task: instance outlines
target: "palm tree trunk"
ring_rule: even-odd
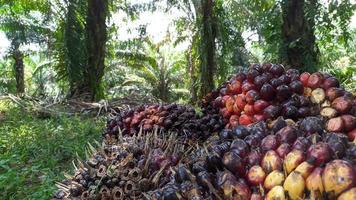
[[[201,96],[204,96],[214,89],[214,82],[215,60],[215,39],[213,23],[213,7],[214,3],[213,0],[202,0],[203,9],[202,12],[202,21],[203,25],[202,30],[202,35],[201,44],[202,42],[201,59]]]
[[[307,0],[284,0],[282,3],[283,19],[282,36],[283,42],[283,46],[281,49],[281,57],[284,63],[298,68],[313,67],[317,66],[317,52],[315,42],[314,28],[313,28],[315,24],[314,19],[315,16],[309,16],[307,20],[304,9],[305,9],[305,4]],[[310,6],[316,7],[316,0],[310,0]],[[307,9],[313,9],[312,7]]]
[[[86,27],[87,31],[87,41],[88,61],[86,81],[90,89],[91,96],[92,100],[97,100],[103,97],[103,91],[101,87],[101,83],[104,72],[105,66],[104,62],[105,58],[105,47],[107,38],[106,21],[107,16],[108,12],[108,0],[88,0],[88,12],[86,21],[87,21]]]
[[[189,71],[190,85],[191,99],[191,103],[195,104],[197,100],[196,82],[195,71],[195,64],[193,56],[193,44],[191,44],[188,49],[188,61]]]
[[[16,85],[17,93],[19,94],[24,93],[25,88],[24,81],[24,66],[23,57],[24,57],[23,53],[19,50],[19,46],[16,46],[13,53],[14,63],[14,72],[16,81]]]

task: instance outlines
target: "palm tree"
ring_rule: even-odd
[[[9,52],[14,60],[14,64],[13,69],[16,81],[16,85],[17,93],[21,94],[25,92],[24,75],[24,64],[23,59],[25,55],[21,50],[21,45],[25,44],[36,43],[42,43],[45,39],[44,35],[50,30],[39,18],[32,15],[35,12],[42,12],[48,8],[47,1],[36,1],[27,3],[24,5],[22,1],[14,0],[16,1],[5,1],[0,3],[3,5],[0,9],[0,13],[3,17],[0,20],[0,30],[4,31],[7,37],[11,42],[11,47]]]
[[[150,85],[152,94],[157,98],[165,102],[169,102],[175,85],[180,85],[183,81],[182,77],[183,77],[184,72],[182,69],[182,65],[185,64],[185,60],[182,58],[173,57],[171,50],[167,49],[164,45],[167,41],[165,40],[157,44],[155,44],[148,39],[144,39],[145,47],[142,52],[124,51],[118,51],[117,55],[122,62],[122,64],[129,66],[133,71],[135,76],[129,75],[126,81],[131,83],[131,84],[136,82],[133,78],[137,76],[144,80],[144,82]]]

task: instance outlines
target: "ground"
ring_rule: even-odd
[[[0,199],[49,199],[55,190],[55,182],[65,179],[63,173],[72,174],[73,167],[72,162],[78,156],[85,159],[85,150],[89,142],[100,141],[100,137],[105,124],[105,117],[97,118],[85,118],[77,116],[73,117],[61,117],[41,119],[30,113],[25,112],[8,103],[0,102]]]

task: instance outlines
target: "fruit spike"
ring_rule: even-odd
[[[104,134],[105,141],[110,143],[118,139],[119,133],[123,135],[129,135],[131,136],[137,134],[141,130],[144,132],[150,131],[156,128],[159,128],[163,130],[180,133],[180,137],[185,137],[193,140],[206,138],[215,131],[219,131],[223,126],[222,118],[217,114],[204,113],[204,115],[200,115],[196,113],[193,107],[174,104],[159,105],[141,106],[132,109],[122,111],[113,118],[108,121],[107,128]],[[225,110],[223,115],[231,116],[232,106],[228,105],[230,110]],[[231,100],[233,106],[234,101]]]
[[[66,176],[67,180],[57,184],[58,190],[52,199],[140,199],[144,197],[142,193],[156,188],[169,182],[167,178],[172,173],[170,169],[178,164],[184,154],[187,155],[190,151],[184,144],[180,142],[176,134],[163,134],[160,136],[156,133],[142,135],[142,134],[132,137],[125,137],[120,141],[112,145],[107,145],[103,143],[98,150],[93,153],[87,161],[79,161],[75,166],[76,170],[73,176]],[[89,146],[90,149],[95,147]]]

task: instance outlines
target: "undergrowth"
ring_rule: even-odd
[[[44,119],[40,119],[29,113],[24,112],[8,103],[0,103],[0,199],[49,199],[56,188],[54,183],[64,179],[63,172],[71,173],[73,169],[72,161],[78,156],[84,158],[84,152],[88,142],[92,143],[96,140],[100,141],[100,136],[105,124],[103,118],[98,119],[78,117],[60,117]]]

